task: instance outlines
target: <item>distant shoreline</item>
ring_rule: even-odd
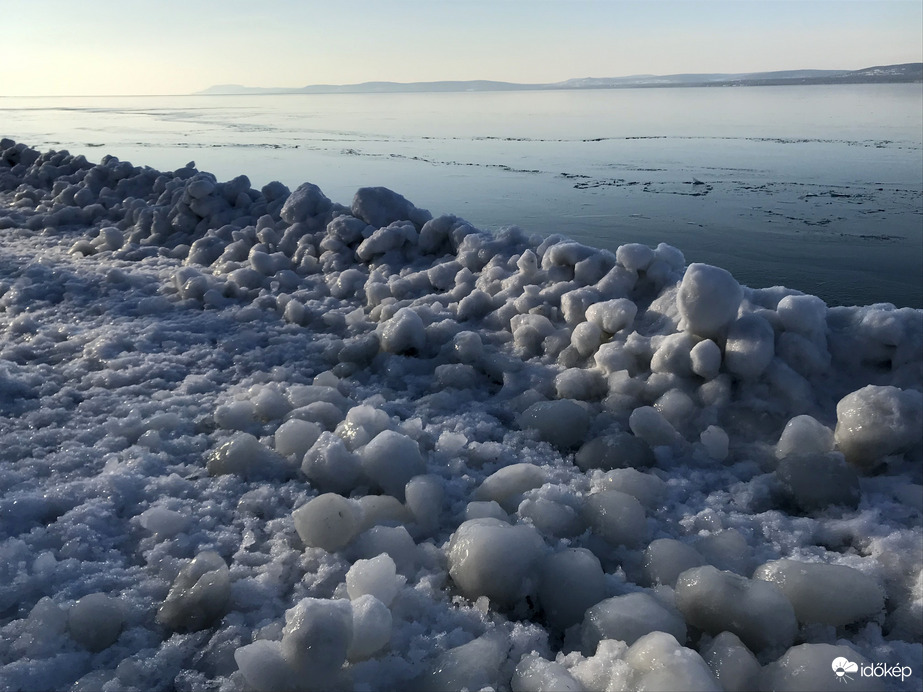
[[[233,84],[213,86],[192,95],[254,95],[376,93],[454,93],[477,92],[588,90],[646,88],[685,88],[862,84],[923,83],[923,63],[908,63],[899,65],[877,66],[852,71],[840,70],[805,70],[734,74],[710,74],[644,75],[610,78],[578,78],[556,83],[528,84],[483,80],[421,82],[370,82],[346,85],[313,85],[297,88],[251,87]]]

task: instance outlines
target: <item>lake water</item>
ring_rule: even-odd
[[[830,305],[892,302],[899,306],[923,307],[923,84],[790,87],[658,89],[484,93],[243,96],[0,98],[0,134],[39,148],[66,149],[95,161],[106,154],[166,171],[191,161],[223,180],[245,173],[256,187],[277,179],[293,188],[305,180],[318,184],[331,199],[348,205],[358,186],[388,186],[435,214],[453,213],[486,230],[513,224],[542,235],[560,233],[598,247],[613,249],[624,242],[667,243],[680,247],[687,259],[725,266],[743,283],[754,287],[784,285],[822,296]]]

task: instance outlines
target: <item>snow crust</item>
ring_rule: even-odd
[[[749,289],[720,267],[689,264],[676,247],[624,245],[613,253],[511,227],[489,234],[452,215],[434,216],[388,189],[363,187],[348,206],[330,201],[316,185],[251,187],[245,175],[223,183],[190,165],[167,173],[106,157],[98,165],[62,151],[41,153],[4,138],[0,145],[0,685],[10,689],[126,690],[479,689],[510,690],[831,689],[837,682],[833,659],[911,667],[919,687],[923,653],[923,312],[885,304],[834,308],[790,288]],[[874,689],[905,689],[898,679],[876,679]]]

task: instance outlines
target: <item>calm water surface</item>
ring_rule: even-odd
[[[493,93],[160,97],[0,98],[1,134],[43,149],[66,149],[95,161],[106,154],[168,171],[192,161],[224,180],[245,173],[256,187],[276,179],[292,187],[311,180],[336,201],[348,204],[358,186],[386,185],[436,214],[454,213],[485,229],[514,224],[541,235],[560,233],[609,250],[625,242],[670,243],[682,249],[688,261],[704,261],[729,268],[742,283],[755,287],[781,284],[821,296],[831,304],[891,303],[923,308],[923,84],[794,87],[655,89]]]

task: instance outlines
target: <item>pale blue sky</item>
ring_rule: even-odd
[[[923,61],[923,3],[918,0],[355,0],[160,0],[142,3],[131,0],[28,0],[0,0],[5,29],[0,49],[0,95],[139,94],[177,94],[194,92],[215,84],[292,87],[321,83],[343,84],[377,80],[402,81],[489,79],[530,83],[559,81],[574,77],[691,72],[740,72],[805,68],[856,69],[873,65]]]

